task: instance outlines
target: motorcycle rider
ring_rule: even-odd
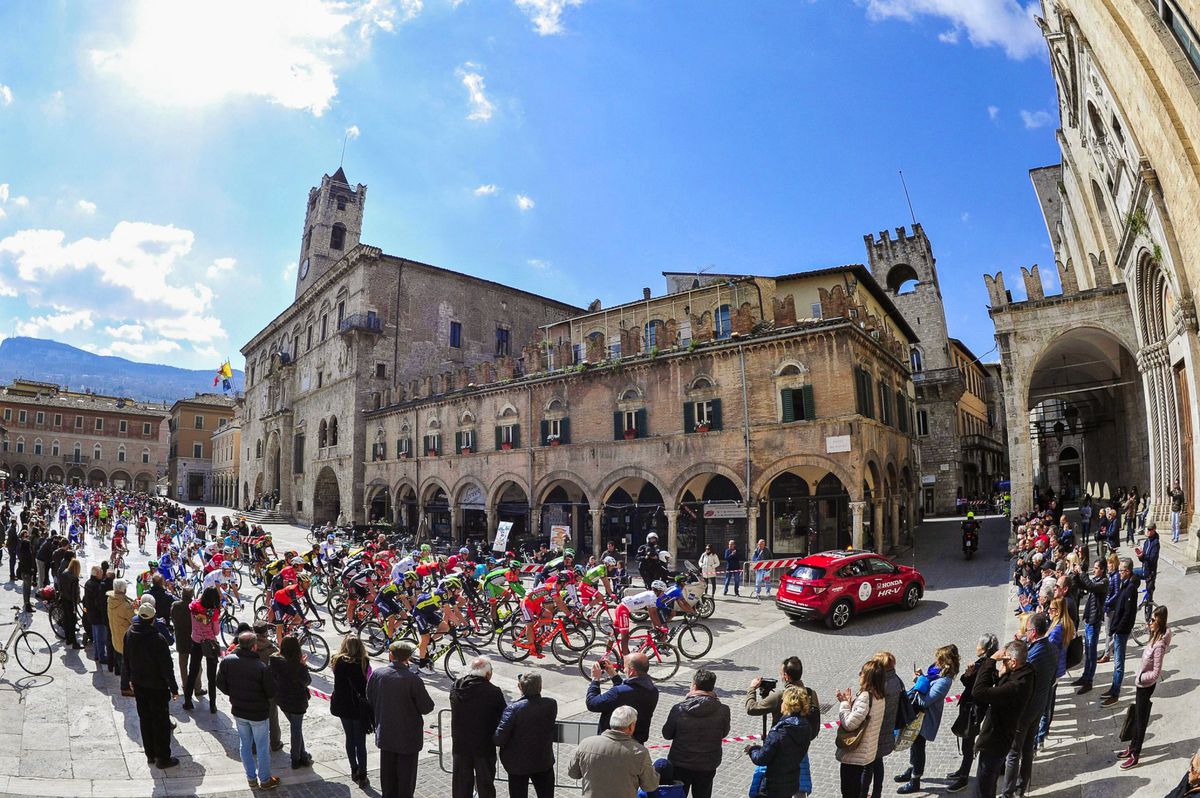
[[[961,524],[961,528],[963,539],[963,550],[967,552],[969,548],[974,551],[978,551],[980,536],[980,524],[975,519],[973,512],[968,512],[966,519]]]

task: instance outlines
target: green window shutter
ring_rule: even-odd
[[[543,419],[540,423],[540,438],[542,446],[548,445],[547,438],[549,434],[549,421]]]
[[[635,414],[635,422],[638,438],[644,438],[648,436],[647,412],[645,409],[638,409]]]
[[[796,420],[794,410],[793,389],[782,389],[780,394],[781,398],[782,420],[785,424]]]
[[[455,433],[455,448],[456,454],[461,454],[463,446],[462,439],[462,432],[460,431]]]
[[[401,439],[396,439],[396,452],[398,458],[402,451]]]
[[[802,398],[803,418],[806,420],[811,420],[816,418],[813,391],[813,385],[805,385],[802,389]]]
[[[711,401],[710,423],[712,430],[718,430],[722,429],[722,408],[720,399],[715,399]]]
[[[614,436],[614,440],[622,440],[624,431],[623,426],[623,414],[620,410],[613,413]]]
[[[515,423],[512,427],[512,444],[514,449],[520,447],[520,425]]]
[[[864,399],[862,387],[862,369],[856,366],[854,370],[855,393],[856,403],[856,412],[860,415],[865,415],[864,408]]]
[[[501,450],[502,444],[502,429],[499,425],[494,428],[495,434],[495,448],[497,451]]]
[[[560,420],[560,440],[562,444],[570,444],[570,431],[569,418],[564,418]]]
[[[864,378],[863,382],[864,392],[864,414],[869,418],[875,418],[875,407],[873,391],[873,387],[871,382],[869,373],[864,371]]]
[[[426,435],[428,436],[424,436],[424,443],[423,450],[422,454],[427,454],[431,449],[431,436]]]
[[[684,430],[685,433],[692,433],[695,429],[695,423],[694,404],[690,401],[686,401],[683,406]]]

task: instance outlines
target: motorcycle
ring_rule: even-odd
[[[965,558],[969,560],[973,558],[975,551],[977,550],[979,541],[978,536],[978,531],[975,527],[964,525],[962,531],[962,540],[963,550]]]

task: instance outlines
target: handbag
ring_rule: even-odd
[[[1136,714],[1136,710],[1135,705],[1130,704],[1127,708],[1120,731],[1119,736],[1120,741],[1124,742],[1128,742],[1132,740]]]
[[[749,798],[764,798],[767,794],[767,782],[766,775],[767,767],[764,765],[758,765],[753,772],[748,794]]]
[[[1084,644],[1082,636],[1077,635],[1072,639],[1068,645],[1066,655],[1066,668],[1069,670],[1079,666],[1082,663],[1084,654]]]
[[[359,719],[363,726],[366,733],[370,734],[375,731],[375,715],[371,706],[364,695],[356,694],[355,701]]]
[[[204,657],[209,658],[218,658],[220,654],[220,649],[216,639],[206,639],[201,642],[201,650]]]
[[[838,750],[851,751],[858,747],[861,743],[869,723],[869,715],[871,706],[873,703],[873,697],[868,694],[869,699],[868,710],[868,715],[858,729],[854,731],[848,731],[844,725],[839,724],[835,738],[835,745]]]
[[[914,741],[919,736],[925,714],[924,710],[916,713],[916,717],[900,731],[897,737],[895,747],[895,752],[901,752],[910,748]]]
[[[917,711],[907,696],[902,694],[899,699],[896,714],[895,721],[893,726],[894,730],[899,730],[905,728],[913,719],[916,715]]]
[[[965,737],[969,730],[971,722],[971,716],[973,712],[973,704],[967,703],[960,703],[958,715],[952,725],[951,730],[954,735],[961,738]]]

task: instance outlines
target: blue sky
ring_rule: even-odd
[[[994,346],[981,274],[1004,269],[1013,288],[1020,265],[1054,265],[1027,171],[1057,160],[1055,92],[1032,11],[1013,0],[844,0],[664,3],[604,0],[284,0],[87,4],[58,2],[0,4],[0,320],[0,336],[36,335],[134,359],[205,368],[237,355],[238,348],[291,301],[307,190],[335,168],[348,130],[345,172],[369,188],[363,239],[385,250],[585,305],[596,297],[609,305],[663,289],[663,270],[777,273],[865,260],[862,235],[911,221],[896,172],[904,170],[918,218],[934,243],[951,331],[982,356]]]

